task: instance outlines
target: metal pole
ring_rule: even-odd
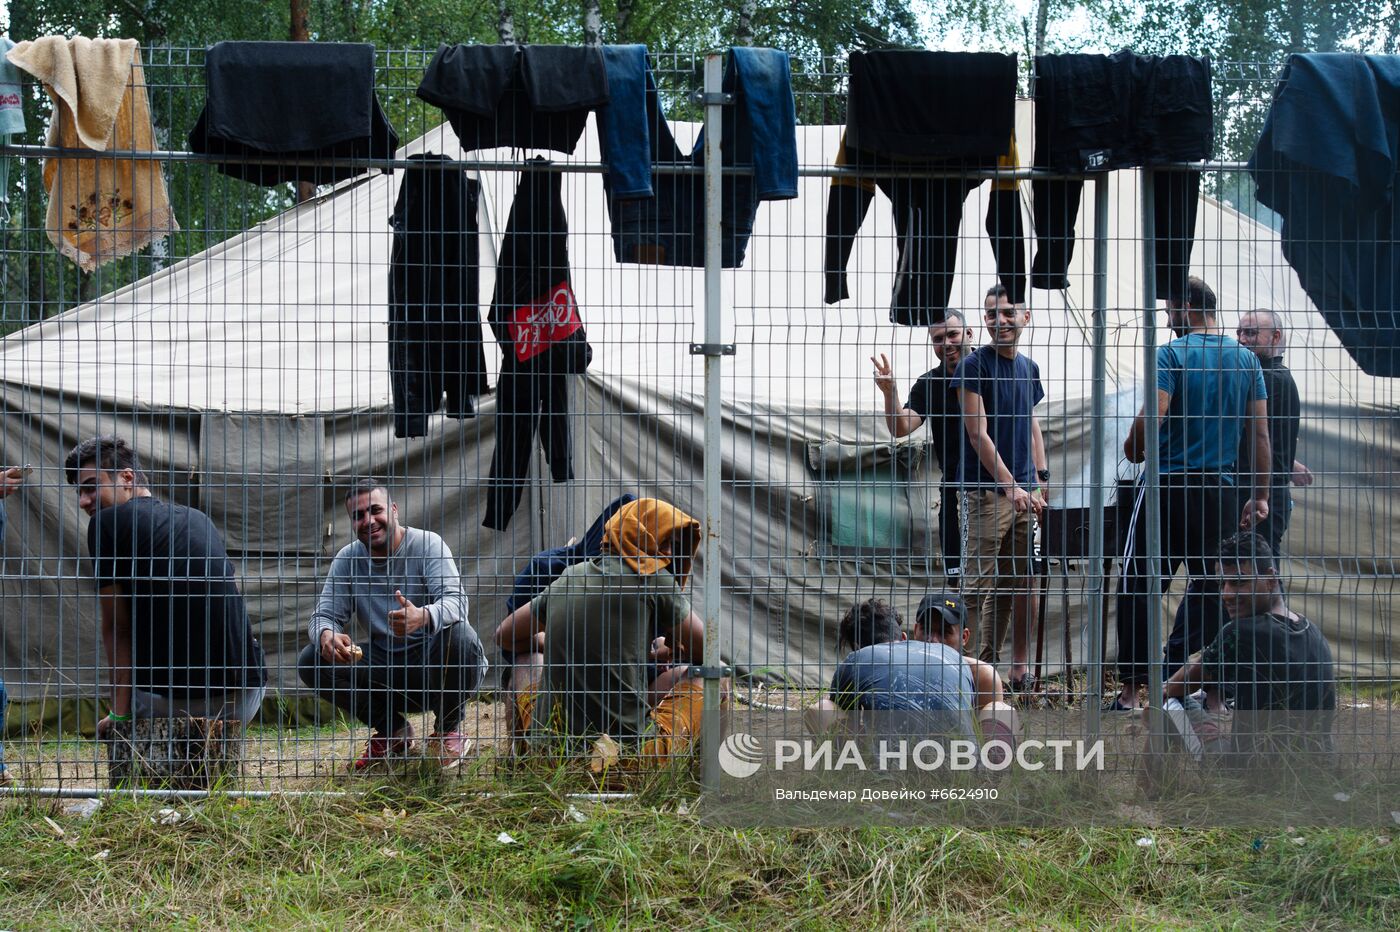
[[[1155,272],[1156,267],[1154,218],[1155,208],[1154,172],[1144,168],[1141,172],[1141,206],[1143,289],[1143,331],[1144,351],[1143,404],[1145,416],[1145,467],[1143,481],[1145,499],[1147,587],[1148,721],[1148,751],[1159,752],[1162,748],[1164,725],[1161,706],[1162,698],[1161,574],[1159,425],[1157,415],[1156,303]]]
[[[1104,555],[1105,411],[1106,377],[1108,236],[1109,194],[1107,172],[1094,176],[1093,301],[1091,425],[1091,454],[1089,504],[1090,512],[1088,565],[1090,569],[1088,600],[1089,635],[1086,693],[1086,733],[1093,740],[1101,734],[1101,697],[1103,677],[1103,659]]]
[[[705,96],[704,119],[705,150],[704,339],[707,348],[704,365],[703,541],[704,665],[712,672],[721,665],[720,634],[720,566],[722,421],[721,416],[721,355],[714,349],[721,343],[721,226],[722,202],[721,143],[723,107],[721,101],[723,52],[710,52],[705,55],[704,88]],[[719,679],[710,674],[703,681],[702,745],[704,749],[703,782],[706,791],[716,790],[719,782],[718,755],[721,728]]]

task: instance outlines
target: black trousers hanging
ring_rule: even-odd
[[[1181,299],[1185,295],[1199,202],[1200,172],[1157,170],[1151,172],[1154,185],[1153,219],[1156,292],[1160,299]],[[1083,180],[1036,180],[1032,182],[1033,220],[1036,237],[1036,249],[1030,276],[1032,288],[1056,290],[1069,287],[1068,271],[1075,248],[1075,224],[1081,203],[1084,184]]]
[[[568,375],[585,371],[591,359],[591,349],[580,330],[576,339],[572,337],[522,364],[508,354],[504,357],[497,384],[496,437],[487,489],[487,503],[483,526],[503,531],[509,524],[527,484],[530,459],[537,433],[554,483],[573,480],[572,445],[568,400]]]

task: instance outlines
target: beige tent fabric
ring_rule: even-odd
[[[105,151],[152,151],[156,149],[138,43],[134,40],[49,37],[17,44],[8,54],[9,61],[42,81],[54,102],[54,115],[44,140],[47,146]],[[49,201],[46,218],[47,235],[60,252],[87,273],[178,230],[159,161],[132,159],[59,158],[46,160],[43,178]]]

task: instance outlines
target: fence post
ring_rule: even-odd
[[[703,537],[702,542],[704,623],[705,627],[704,664],[710,674],[703,681],[702,746],[704,750],[703,783],[706,792],[718,789],[718,753],[721,727],[720,704],[720,680],[711,674],[722,664],[720,645],[721,550],[720,546],[721,508],[720,466],[722,454],[721,383],[721,355],[713,349],[722,341],[721,318],[721,244],[722,180],[721,147],[723,107],[721,103],[723,52],[713,51],[706,54],[704,70],[704,180],[705,202],[704,244],[704,341],[708,349],[704,357]]]
[[[1148,748],[1151,753],[1161,752],[1165,736],[1162,705],[1162,662],[1161,613],[1162,583],[1161,574],[1159,422],[1157,416],[1156,302],[1155,211],[1154,172],[1144,167],[1141,171],[1141,222],[1142,232],[1144,373],[1143,378],[1144,441],[1145,449],[1143,484],[1147,571]]]
[[[1109,207],[1108,174],[1100,172],[1094,176],[1093,303],[1091,414],[1091,439],[1089,549],[1090,586],[1088,596],[1089,640],[1085,713],[1086,732],[1090,739],[1098,738],[1101,731],[1101,701],[1104,660],[1103,617],[1106,581],[1103,570],[1105,564],[1104,513],[1105,451],[1105,382],[1106,378],[1108,225]]]

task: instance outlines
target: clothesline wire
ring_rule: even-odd
[[[298,159],[289,164],[314,167],[362,167],[366,169],[474,170],[479,171],[529,171],[600,174],[609,171],[605,162],[568,162],[544,160],[511,160],[446,159],[427,165],[417,160],[338,157]],[[191,162],[216,164],[289,165],[286,156],[261,157],[205,154],[181,150],[134,151],[130,150],[95,151],[91,149],[14,144],[0,144],[0,157]],[[1092,174],[1063,173],[1031,168],[1006,169],[874,168],[854,168],[846,166],[801,166],[796,169],[798,177],[865,178],[872,177],[1003,180],[1076,180],[1092,178]],[[1233,161],[1203,161],[1156,164],[1149,167],[1155,171],[1192,171],[1233,172],[1246,170],[1248,163]],[[704,175],[704,166],[658,162],[652,164],[652,172],[664,175]],[[753,176],[752,167],[724,166],[721,174],[736,176]]]

